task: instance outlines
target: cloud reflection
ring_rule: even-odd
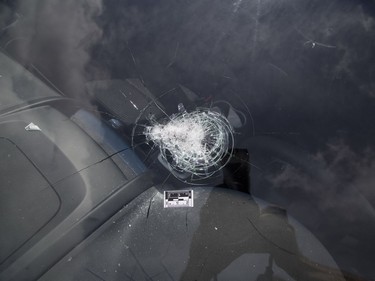
[[[375,234],[375,152],[372,146],[362,149],[356,149],[347,144],[344,140],[338,140],[329,144],[313,156],[321,168],[324,180],[318,179],[291,165],[287,165],[282,172],[268,178],[276,190],[291,198],[290,203],[287,208],[291,214],[313,231],[335,256],[340,264],[349,270],[354,267],[353,257],[361,258],[362,264],[356,267],[362,269],[364,273],[371,274],[372,270],[369,262],[364,262],[363,256],[372,261],[372,254],[375,249],[372,240]],[[301,200],[300,194],[304,194],[305,198]],[[298,202],[293,200],[293,198],[299,198]]]
[[[101,37],[101,30],[97,25],[95,21],[95,17],[102,12],[102,0],[86,1],[75,1],[71,0],[65,1],[51,0],[53,1],[18,1],[16,5],[16,10],[20,17],[18,23],[8,30],[10,39],[5,45],[5,49],[26,64],[31,65],[50,80],[65,93],[70,96],[78,96],[83,94],[83,88],[84,84],[87,79],[87,65],[90,60],[90,49]]]

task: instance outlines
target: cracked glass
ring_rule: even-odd
[[[375,99],[375,4],[371,1],[273,0],[167,0],[162,2],[124,0],[10,1],[4,0],[0,2],[0,221],[0,280],[374,280],[375,220],[375,131],[373,126]]]

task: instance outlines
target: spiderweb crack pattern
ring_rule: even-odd
[[[159,149],[162,157],[170,166],[173,170],[182,173],[189,173],[192,181],[204,179],[209,177],[224,167],[228,162],[233,152],[233,130],[227,119],[221,114],[207,108],[200,108],[190,112],[184,110],[165,119],[159,123],[154,120],[151,125],[145,127],[144,134],[148,142],[153,142]]]

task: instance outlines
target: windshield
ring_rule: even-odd
[[[153,174],[152,180],[158,191],[148,191],[146,202],[167,190],[193,191],[212,204],[223,204],[225,211],[241,218],[240,208],[206,193],[215,192],[217,188],[234,190],[252,199],[260,209],[272,207],[285,213],[294,227],[304,232],[297,243],[301,249],[306,237],[315,237],[329,257],[325,265],[343,271],[346,280],[375,279],[373,266],[375,226],[375,113],[375,4],[370,1],[349,0],[341,1],[306,0],[264,1],[256,0],[128,1],[36,1],[0,1],[0,132],[4,148],[0,151],[5,158],[10,150],[30,162],[36,178],[42,177],[45,188],[58,194],[60,207],[50,207],[50,215],[35,229],[22,236],[13,248],[6,248],[7,241],[17,226],[8,231],[1,244],[7,252],[2,269],[6,269],[20,245],[38,233],[41,238],[46,225],[64,205],[63,196],[81,198],[82,193],[54,187],[78,174],[85,185],[96,183],[98,187],[90,190],[90,206],[99,206],[121,184],[128,183],[147,171]],[[243,251],[208,277],[226,280],[238,269],[236,280],[246,279],[238,268],[253,258],[249,252]],[[290,272],[275,255],[261,257],[259,277],[271,267],[275,258],[282,280],[303,278]],[[20,130],[42,131],[45,137],[32,140],[44,147],[43,157],[30,150],[35,148],[11,126],[21,121]],[[197,228],[191,243],[182,247],[190,257],[188,265],[194,267],[193,258],[202,262],[192,248],[201,246],[197,234],[203,229]],[[217,218],[201,205],[196,225],[208,225]],[[7,197],[13,189],[7,188],[2,191],[0,201],[17,200],[15,196]],[[137,216],[137,205],[133,202],[134,210],[125,221],[129,225]],[[71,212],[81,204],[77,198],[66,211]],[[10,173],[5,162],[1,166],[3,179]],[[4,207],[3,221],[14,211]],[[143,263],[148,261],[143,249],[138,249]],[[180,273],[167,278],[179,279],[187,269],[183,268]],[[191,193],[175,195],[183,202]],[[15,160],[11,163],[16,169],[24,167]],[[95,180],[83,173],[92,170]],[[234,227],[232,233],[241,233],[241,227]],[[94,168],[106,172],[101,177]],[[318,263],[319,257],[307,257]],[[57,163],[67,163],[62,169]]]
[[[0,101],[0,110],[4,108],[8,108],[15,105],[30,102],[38,98],[54,97],[59,96],[43,83],[36,79],[25,69],[23,67],[12,62],[11,59],[2,53],[0,53],[0,74],[1,72],[0,81],[1,92]]]

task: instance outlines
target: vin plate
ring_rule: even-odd
[[[193,190],[178,190],[176,191],[164,191],[164,208],[168,208],[187,207],[193,207]]]

